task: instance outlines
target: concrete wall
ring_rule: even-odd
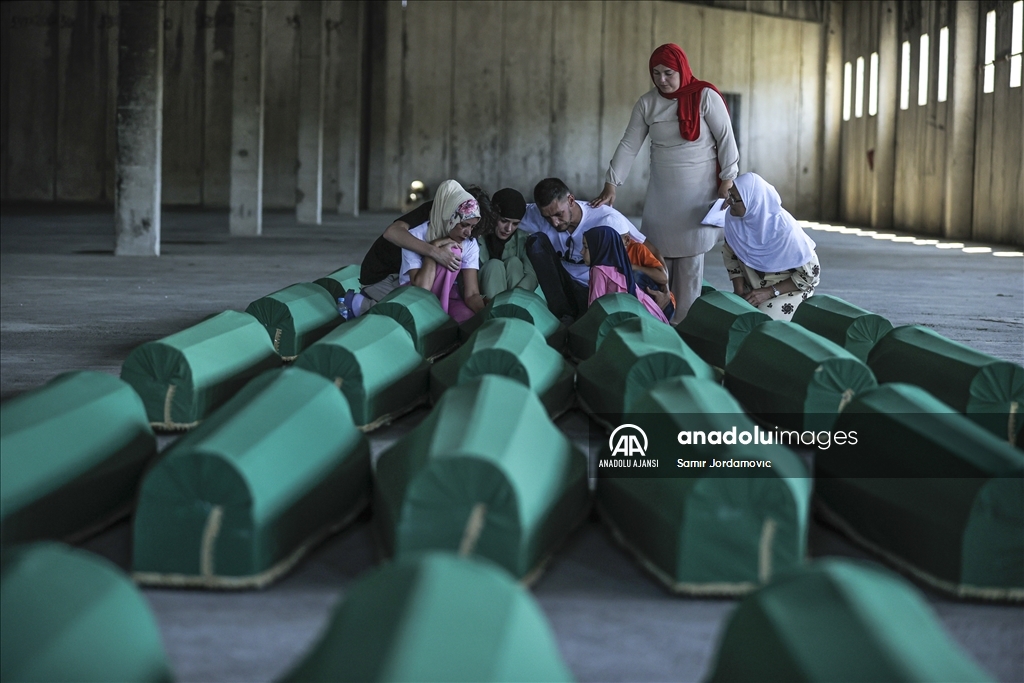
[[[4,200],[113,202],[118,17],[117,0],[21,0],[0,3],[0,103],[0,163],[3,169],[0,196]],[[232,0],[178,0],[166,3],[164,30],[164,116],[162,200],[164,204],[228,208],[230,184],[232,55],[234,10]],[[268,3],[264,207],[289,208],[295,206],[298,117],[298,53],[299,1],[277,0]],[[325,187],[325,209],[336,209],[340,194],[344,208],[351,213],[358,184],[351,157],[359,139],[359,107],[362,3],[333,1],[325,7],[330,43],[333,115],[329,116],[324,138],[331,141],[329,187]],[[348,173],[339,186],[339,172]]]
[[[741,97],[739,118],[741,169],[757,171],[777,186],[787,205],[803,216],[816,216],[820,209],[821,167],[823,29],[821,24],[680,3],[651,1],[631,2],[429,2],[410,0],[404,9],[399,1],[388,2],[373,23],[385,43],[373,64],[375,127],[370,166],[370,208],[392,208],[401,205],[410,182],[419,179],[433,187],[449,176],[493,190],[510,185],[529,195],[538,179],[551,175],[561,176],[580,197],[599,193],[608,163],[620,139],[637,98],[651,87],[646,63],[653,48],[667,41],[682,45],[697,76]],[[618,192],[617,207],[640,214],[648,177],[648,151],[639,155],[627,183]]]
[[[1009,88],[1010,62],[1004,57],[1010,53],[1011,39],[1011,1],[987,1],[980,4],[978,51],[979,63],[983,61],[985,14],[994,9],[997,13],[995,78],[994,93],[983,93],[979,83],[976,124],[973,233],[976,239],[989,241],[1008,242],[1024,245],[1024,122],[1024,87]]]
[[[860,55],[868,65],[871,52],[880,52],[883,70],[891,70],[896,76],[879,94],[879,116],[868,116],[866,67],[864,116],[842,123],[840,213],[844,221],[951,238],[1024,245],[1024,88],[1009,88],[1009,63],[1011,2],[947,0],[936,2],[848,2],[843,5],[843,61],[854,65]],[[986,11],[996,8],[998,17],[995,92],[982,93],[982,69]],[[938,102],[939,33],[942,27],[949,27],[948,101]],[[898,105],[903,40],[911,43],[909,108],[901,110]],[[929,34],[928,99],[923,106],[918,103],[921,34]],[[879,189],[888,184],[885,173],[892,173],[892,206],[879,206]],[[884,136],[888,126],[895,126],[895,137]],[[874,157],[874,169],[868,162],[869,151]],[[885,29],[896,18],[895,31]],[[884,102],[890,110],[880,110]]]

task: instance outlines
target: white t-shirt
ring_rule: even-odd
[[[539,232],[548,236],[556,253],[564,255],[563,264],[569,274],[578,282],[584,285],[589,285],[589,267],[582,262],[582,237],[585,232],[593,227],[610,226],[620,234],[629,234],[634,241],[644,244],[646,237],[622,213],[610,206],[590,207],[588,203],[577,200],[576,204],[581,208],[582,216],[580,223],[573,232],[560,232],[554,229],[541,214],[539,208],[533,203],[528,204],[526,213],[521,221],[519,229],[529,233]]]
[[[423,257],[413,251],[402,249],[402,263],[399,275],[399,285],[410,283],[409,271],[422,268]],[[461,244],[462,254],[461,269],[479,269],[479,247],[475,238],[465,239]],[[425,222],[409,230],[411,235],[425,242],[429,223]]]

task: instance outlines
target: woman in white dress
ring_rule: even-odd
[[[655,88],[640,97],[633,109],[629,123],[609,166],[604,190],[590,205],[613,204],[617,187],[623,184],[646,137],[651,136],[650,179],[644,206],[642,231],[666,258],[670,287],[676,298],[676,310],[672,324],[681,322],[700,292],[703,275],[704,254],[713,247],[721,235],[717,228],[701,225],[702,220],[717,197],[726,197],[738,170],[739,156],[729,114],[724,100],[716,86],[693,77],[685,54],[677,44],[666,44],[656,49],[648,62]]]

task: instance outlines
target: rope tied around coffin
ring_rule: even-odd
[[[460,544],[458,554],[464,557],[472,554],[478,541],[484,527],[486,519],[487,507],[485,503],[477,503],[471,511],[466,523]]]

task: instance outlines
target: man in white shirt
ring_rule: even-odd
[[[557,178],[547,178],[538,183],[534,190],[534,203],[528,205],[519,229],[531,234],[526,244],[527,252],[552,313],[562,319],[576,319],[586,311],[589,296],[589,268],[582,259],[583,234],[592,227],[609,226],[621,235],[627,234],[635,241],[642,243],[647,238],[618,210],[606,205],[595,208],[577,201],[563,181]]]

